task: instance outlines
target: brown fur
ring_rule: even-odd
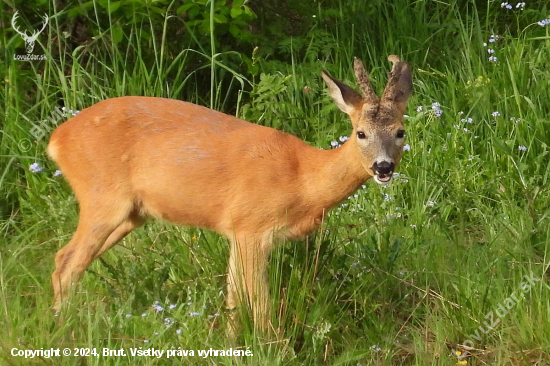
[[[151,216],[177,223],[212,229],[229,238],[231,244],[229,266],[227,307],[234,308],[239,304],[239,292],[243,290],[253,310],[255,325],[264,331],[268,329],[269,319],[266,267],[273,240],[280,237],[296,238],[303,237],[319,225],[328,210],[347,197],[375,173],[369,169],[381,148],[398,161],[403,147],[395,144],[393,134],[402,124],[400,100],[389,103],[390,115],[370,117],[366,111],[374,107],[365,102],[357,92],[324,74],[333,98],[350,116],[355,131],[343,147],[332,150],[317,150],[292,135],[254,124],[196,105],[174,100],[145,97],[125,97],[108,99],[86,109],[54,130],[47,152],[59,166],[75,193],[80,205],[80,217],[78,227],[70,243],[59,251],[56,257],[56,269],[52,275],[57,311],[71,281],[77,281],[88,265]],[[359,127],[369,135],[370,145],[365,146],[354,136]],[[383,117],[385,121],[382,125],[376,120]]]

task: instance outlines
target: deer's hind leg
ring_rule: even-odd
[[[119,241],[134,228],[142,224],[144,220],[134,214],[132,205],[128,203],[119,205],[110,204],[106,206],[93,200],[93,204],[88,205],[81,203],[80,217],[77,229],[69,243],[58,252],[55,259],[56,268],[52,275],[52,280],[55,298],[55,303],[53,310],[58,311],[62,301],[66,299],[67,291],[70,285],[79,281],[83,273],[91,262]]]

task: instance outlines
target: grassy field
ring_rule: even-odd
[[[301,39],[277,45],[291,57],[292,63],[277,62],[266,57],[248,55],[262,75],[246,76],[231,68],[236,56],[213,48],[181,50],[174,59],[166,55],[167,32],[149,42],[157,57],[151,65],[127,60],[141,60],[140,40],[130,38],[127,50],[117,48],[108,29],[91,44],[68,53],[51,51],[67,47],[53,16],[58,9],[50,9],[51,26],[38,40],[35,53],[45,52],[47,61],[15,62],[12,55],[25,52],[10,46],[10,37],[2,32],[5,56],[0,105],[0,363],[4,365],[163,365],[167,364],[350,365],[550,365],[550,189],[550,26],[541,21],[550,17],[548,5],[541,1],[521,5],[490,2],[475,6],[473,2],[378,2],[350,1],[340,1],[340,10],[327,15],[321,5],[311,8],[318,22],[330,16],[332,26],[314,27]],[[232,113],[244,119],[290,132],[317,147],[327,149],[351,130],[347,117],[334,106],[319,75],[323,69],[353,86],[352,56],[362,57],[378,91],[384,86],[389,66],[387,55],[395,53],[411,64],[415,86],[406,117],[407,145],[397,179],[387,188],[371,182],[332,211],[327,222],[307,240],[282,243],[272,254],[269,271],[275,324],[281,338],[268,341],[255,335],[249,321],[236,344],[226,338],[224,298],[228,246],[226,240],[211,232],[150,221],[91,265],[60,317],[50,312],[53,299],[50,277],[56,252],[69,241],[78,221],[78,208],[73,194],[44,152],[52,129],[75,112],[106,98],[123,95],[146,95],[185,99]],[[213,77],[206,91],[183,72],[188,55],[200,56]],[[99,356],[13,357],[13,350],[96,349]],[[198,356],[198,350],[226,350],[231,347],[252,352],[244,357]],[[165,350],[163,358],[130,355],[135,348]],[[194,350],[194,355],[165,358],[168,350]],[[103,356],[103,348],[125,350],[126,356]],[[55,118],[55,108],[65,106],[65,117]],[[135,25],[136,33],[148,29],[148,24]],[[348,13],[359,14],[351,22]]]

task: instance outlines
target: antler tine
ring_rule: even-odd
[[[391,72],[389,74],[388,81],[382,96],[382,101],[389,101],[398,105],[404,112],[406,105],[406,103],[412,92],[413,86],[411,72],[408,63],[403,61],[397,55],[391,55],[387,58],[393,64]]]
[[[41,33],[45,28],[48,23],[49,19],[49,18],[47,14],[45,14],[45,18],[43,22],[43,26],[39,33]]]
[[[388,85],[389,84],[393,84],[394,82],[400,78],[401,72],[403,67],[406,63],[402,61],[401,60],[398,56],[394,55],[390,55],[389,57],[388,55],[388,60],[393,64],[392,69],[389,75]]]
[[[38,31],[36,30],[34,31],[32,37],[36,39],[37,36],[42,33],[42,32],[45,28],[48,23],[49,18],[47,14],[45,14],[45,18],[43,22],[43,27],[39,30]]]
[[[368,74],[365,70],[362,62],[359,58],[355,57],[354,60],[354,70],[356,77],[358,83],[362,92],[363,97],[366,101],[370,103],[377,102],[378,98],[372,87],[370,83]]]
[[[26,37],[26,29],[23,34],[22,32],[21,32],[15,23],[16,20],[18,16],[18,11],[16,11],[12,18],[11,24],[13,29],[18,33],[21,35],[25,35]]]

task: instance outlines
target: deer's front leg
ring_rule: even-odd
[[[234,309],[238,306],[247,305],[252,311],[255,329],[266,336],[269,332],[271,315],[270,310],[269,290],[267,276],[267,269],[269,256],[271,248],[271,242],[264,240],[260,240],[253,238],[242,237],[231,241],[228,278],[228,286],[227,309]],[[237,331],[237,311],[233,311],[228,326],[229,331],[231,335],[235,335]]]

